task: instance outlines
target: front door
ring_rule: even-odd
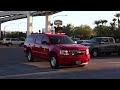
[[[105,52],[109,52],[110,51],[110,47],[109,40],[108,38],[103,38],[101,41],[101,48],[102,46],[101,50]]]
[[[49,47],[50,49],[49,40],[48,38],[45,34],[44,37],[43,37],[41,42],[42,46],[42,57],[48,59],[50,54]]]
[[[36,38],[35,42],[33,43],[35,43],[33,47],[34,47],[34,53],[36,57],[42,57],[42,49],[41,51],[42,47],[41,43],[42,35],[38,35]]]

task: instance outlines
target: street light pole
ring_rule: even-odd
[[[13,23],[9,24],[5,26],[4,27],[4,39],[5,37],[5,31],[6,27],[11,26],[9,25],[14,24],[16,23]]]
[[[54,25],[54,18],[60,16],[69,16],[67,15],[55,15],[57,16],[53,16],[53,20],[52,22]]]
[[[19,25],[27,22],[21,22],[23,23],[19,23],[18,26],[18,32],[19,30]]]
[[[21,22],[23,23],[19,23],[18,26],[18,39],[19,37],[19,25],[27,22]]]

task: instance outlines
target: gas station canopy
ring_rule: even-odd
[[[27,13],[28,11],[0,11],[0,23],[4,23],[5,22],[19,19],[26,18],[27,18]],[[29,10],[31,16],[42,16],[51,15],[59,12],[61,11],[30,11]]]
[[[50,30],[50,20],[49,16],[56,13],[60,12],[62,11],[0,11],[0,39],[1,37],[1,24],[5,22],[19,19],[27,18],[27,36],[31,34],[32,32],[32,17],[35,16],[46,16],[46,23],[45,21],[46,25],[45,27],[47,32],[51,31]]]

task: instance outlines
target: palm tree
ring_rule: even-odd
[[[120,13],[118,13],[114,16],[118,18],[119,21]]]
[[[102,24],[102,27],[105,22],[104,20],[100,20]]]
[[[112,22],[110,24],[114,31],[115,30],[116,30],[115,24],[116,23]]]
[[[118,20],[115,18],[112,20],[114,23],[114,28],[116,26],[116,22],[114,21]]]
[[[114,23],[110,22],[112,23],[110,23],[111,27],[114,27]]]
[[[105,26],[108,21],[106,20],[104,20]]]
[[[120,23],[119,16],[120,18],[120,13],[118,13],[114,16],[118,18],[118,29],[120,25]]]
[[[99,19],[98,21],[93,22],[97,25],[97,26],[101,23]]]
[[[115,18],[112,20],[115,24],[115,21],[118,19]]]
[[[99,21],[96,21],[94,22],[97,26],[101,23]]]

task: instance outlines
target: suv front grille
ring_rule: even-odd
[[[85,55],[86,51],[84,50],[71,50],[69,51],[70,55],[74,56],[78,56]]]

